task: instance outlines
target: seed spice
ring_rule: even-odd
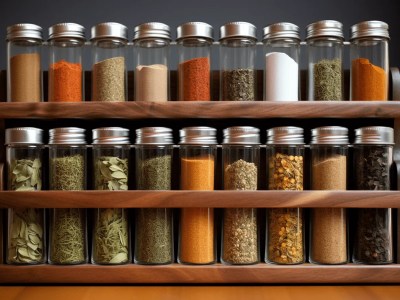
[[[342,61],[339,59],[335,59],[331,60],[327,59],[323,59],[316,63],[313,68],[314,80],[314,99],[310,100],[334,101],[338,101],[343,100],[342,89]]]
[[[99,62],[93,65],[93,101],[114,102],[120,102],[126,100],[125,85],[125,57],[114,57]]]
[[[252,69],[234,69],[236,70],[224,71],[222,73],[222,100],[231,101],[255,101],[255,71]]]

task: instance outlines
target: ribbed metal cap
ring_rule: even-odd
[[[188,22],[177,27],[177,40],[187,38],[195,37],[208,39],[213,40],[213,27],[210,25],[206,23],[202,22]]]
[[[6,129],[5,140],[5,145],[18,144],[34,145],[38,145],[43,144],[43,130],[38,128],[30,127],[19,127],[15,128],[12,128]]]
[[[125,128],[117,127],[104,127],[102,128],[93,129],[92,131],[93,137],[93,144],[114,144],[112,145],[128,144],[130,143],[129,138],[129,130]]]
[[[64,144],[75,145],[86,144],[85,137],[85,129],[74,127],[64,127],[62,128],[58,128],[50,129],[49,134],[49,144]]]
[[[287,126],[283,127],[278,127],[272,128],[267,130],[267,144],[276,144],[293,145],[291,144],[298,145],[302,145],[304,144],[303,129],[299,127],[290,126]]]
[[[187,127],[180,130],[180,144],[197,145],[212,145],[217,144],[216,135],[217,130],[214,128],[202,126],[198,126],[196,127]]]
[[[365,127],[359,128],[355,130],[355,140],[354,144],[375,144],[394,145],[394,132],[393,128],[380,126],[373,126],[371,127]]]
[[[96,25],[91,28],[91,40],[101,39],[106,38],[113,38],[122,39],[127,41],[128,40],[127,31],[127,27],[119,23],[111,22],[104,22],[106,23],[101,23]]]
[[[387,23],[380,21],[365,21],[351,26],[350,33],[350,40],[365,37],[377,37],[390,38],[389,35],[389,30],[388,32],[389,27]]]
[[[286,22],[279,22],[281,23],[277,23],[269,25],[263,29],[263,40],[281,38],[289,38],[296,39],[300,41],[300,31],[298,26],[294,24]]]
[[[39,26],[34,24],[24,23],[18,23],[20,24],[15,24],[7,27],[7,34],[6,39],[7,41],[12,40],[25,39],[30,38],[34,39],[43,40],[42,31],[42,27]]]
[[[256,28],[253,24],[246,22],[230,22],[220,27],[220,40],[227,39],[225,38],[240,37],[244,37],[251,38],[256,40],[257,39],[256,34]]]
[[[331,37],[344,39],[343,30],[343,26],[340,22],[332,20],[323,20],[307,25],[306,30],[307,34],[306,39],[316,38],[317,37]]]
[[[136,130],[136,144],[141,145],[172,145],[173,143],[172,129],[163,127],[144,127],[146,128],[141,128]]]
[[[150,22],[148,23],[144,23],[139,25],[134,28],[134,36],[133,40],[136,40],[146,38],[159,38],[171,40],[170,31],[170,27],[167,25],[163,23],[155,22]]]
[[[346,145],[349,143],[348,138],[348,129],[344,127],[336,126],[326,126],[324,127],[320,127],[312,129],[312,137],[311,144],[319,144],[340,145]]]
[[[254,127],[248,126],[238,126],[234,127],[230,127],[223,130],[223,134],[224,138],[223,140],[223,144],[233,144],[248,145],[246,144],[252,145],[256,145],[260,144],[259,129]]]
[[[85,40],[85,28],[82,26],[78,24],[74,23],[61,23],[53,25],[49,29],[49,40],[57,39],[58,38],[74,38],[78,39]]]

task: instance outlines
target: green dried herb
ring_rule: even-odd
[[[42,183],[41,176],[41,167],[42,165],[40,160],[36,158],[33,160],[27,159],[13,160],[11,163],[10,173],[11,183],[11,189],[17,191],[30,191],[41,190]]]
[[[171,155],[163,155],[165,156],[160,156],[138,161],[138,189],[147,190],[171,190]]]
[[[321,100],[325,101],[330,100],[343,100],[342,89],[342,63],[340,59],[332,59],[334,60],[323,59],[314,64],[314,99],[311,100]]]
[[[232,190],[257,190],[257,167],[254,163],[250,163],[240,159],[233,163],[226,166],[224,174],[224,185],[225,189]]]
[[[71,155],[73,156],[58,157],[50,159],[50,167],[52,171],[51,178],[51,186],[50,186],[52,190],[84,190],[85,184],[85,173],[84,157],[81,155]]]
[[[128,160],[117,157],[111,156],[105,156],[103,157],[99,157],[95,163],[95,190],[128,190]]]
[[[234,69],[236,70],[224,71],[222,73],[222,100],[233,101],[255,101],[255,71],[252,69]]]

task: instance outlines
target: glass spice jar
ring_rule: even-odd
[[[136,130],[136,177],[138,190],[171,190],[172,161],[173,147],[172,129],[161,127],[147,127]],[[166,264],[173,263],[174,259],[173,218],[173,211],[169,208],[140,208],[135,211],[135,218],[136,222],[135,231],[135,250],[134,261],[138,264]]]
[[[128,190],[129,150],[130,150],[129,133],[128,129],[117,127],[105,127],[93,129],[93,186],[95,190],[104,190],[109,191]],[[91,263],[98,264],[115,265],[128,263],[131,258],[131,254],[128,209],[120,208],[102,208],[94,210],[94,219]]]
[[[210,191],[214,190],[214,180],[217,142],[216,137],[216,129],[208,127],[200,126],[198,127],[187,127],[180,130],[180,167],[181,171],[180,176],[181,180],[180,185],[181,190],[195,190]],[[214,208],[181,208],[178,253],[178,262],[185,264],[215,264],[216,256],[214,218]]]
[[[113,102],[119,102],[126,101],[127,97],[127,73],[126,69],[127,49],[128,38],[127,37],[127,27],[118,23],[109,22],[101,23],[91,28],[92,54],[93,63],[92,68],[92,101]]]
[[[14,191],[36,191],[42,189],[42,169],[43,153],[42,130],[37,128],[27,127],[20,127],[6,129],[6,148],[7,172],[8,176],[7,189]],[[10,208],[8,211],[8,233],[6,253],[6,262],[9,264],[38,264],[45,263],[46,259],[46,238],[45,209],[37,208]]]
[[[342,30],[343,26],[341,22],[330,20],[323,20],[308,25],[306,29],[307,33],[306,39],[308,51],[308,100],[315,101],[337,101],[344,100],[343,93],[343,58],[342,60],[344,38]]]
[[[230,127],[224,130],[224,139],[222,148],[223,154],[223,174],[224,190],[257,190],[258,182],[259,154],[260,150],[259,141],[259,129],[248,126],[241,126],[239,127]],[[254,264],[259,262],[259,241],[257,208],[224,208],[223,213],[221,263],[236,265]]]
[[[343,127],[335,126],[327,126],[312,129],[311,154],[311,190],[347,190],[347,166],[348,144],[348,129]],[[347,231],[347,218],[346,209],[342,208],[313,208],[310,213],[311,217],[310,222],[310,255],[309,259],[311,263],[332,265],[335,264],[343,264],[348,262]]]
[[[367,100],[372,101],[377,100],[384,101],[388,100],[389,68],[389,61],[388,44],[389,40],[388,25],[380,21],[365,21],[352,26],[350,31],[350,53],[351,69],[350,100]]]
[[[355,129],[354,155],[354,163],[353,167],[355,180],[355,189],[360,190],[390,190],[390,172],[393,162],[393,156],[394,134],[393,129],[389,127],[374,126]],[[353,247],[353,255],[352,259],[354,263],[371,264],[387,264],[393,262],[393,244],[392,221],[392,208],[361,208],[356,210],[355,237]]]
[[[178,74],[178,101],[211,101],[210,74],[210,60],[211,48],[213,41],[213,29],[211,25],[201,22],[189,22],[179,26],[177,29],[177,41],[179,57]]]
[[[75,191],[86,190],[86,154],[85,129],[72,127],[50,129],[49,134],[49,174],[50,182],[49,186],[50,190]],[[86,210],[81,208],[59,208],[55,209],[50,209],[49,258],[49,264],[60,264],[64,265],[85,263],[88,261],[87,246],[87,225]]]
[[[256,72],[255,68],[256,48],[257,37],[256,36],[256,27],[250,23],[244,22],[232,22],[221,26],[220,31],[220,100],[227,101],[252,101],[256,100]]]
[[[6,39],[7,43],[7,101],[12,102],[38,102],[42,101],[42,83],[41,60],[41,56],[43,40],[42,33],[42,28],[33,24],[22,23],[7,27],[7,35]]]
[[[304,156],[304,147],[303,128],[288,126],[286,127],[277,127],[267,130],[267,159],[269,167],[268,173],[269,185],[269,190],[303,190]],[[300,208],[275,208],[267,210],[267,231],[266,254],[266,262],[280,264],[297,264],[304,263],[305,259],[304,238],[304,224],[303,210]]]

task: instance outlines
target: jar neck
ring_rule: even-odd
[[[127,45],[127,41],[122,39],[112,38],[106,38],[102,39],[99,39],[92,41],[92,45],[96,47],[107,49],[111,49],[124,47]]]
[[[256,39],[240,37],[237,37],[233,38],[228,38],[221,41],[221,45],[223,46],[230,47],[252,47],[256,45]]]
[[[142,39],[135,41],[134,40],[134,45],[138,47],[145,48],[160,48],[169,46],[171,40],[159,38],[145,38],[147,39]]]

